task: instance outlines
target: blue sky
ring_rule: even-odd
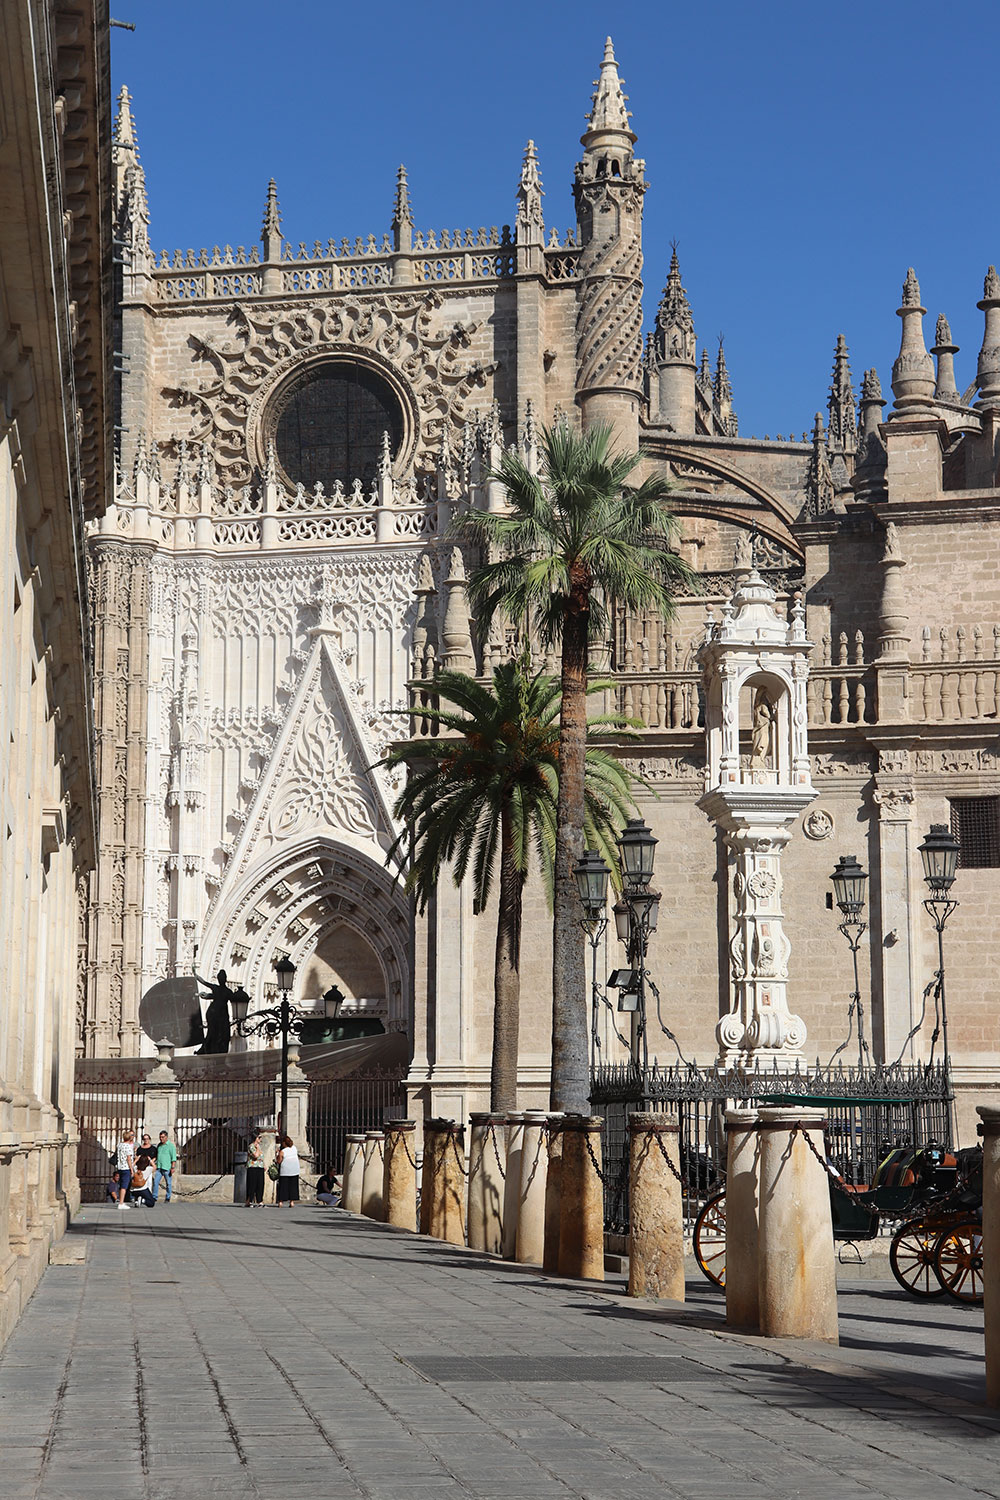
[[[675,237],[700,343],[723,333],[742,434],[802,432],[825,404],[836,334],[846,333],[856,386],[865,367],[877,365],[886,393],[900,325],[894,314],[907,265],[918,269],[931,344],[935,317],[942,310],[951,319],[960,389],[972,379],[983,326],[976,304],[988,262],[1000,260],[1000,200],[991,163],[997,116],[994,48],[983,11],[953,11],[917,0],[835,7],[810,0],[613,6],[591,3],[424,4],[176,0],[171,6],[116,0],[115,14],[138,29],[112,32],[115,89],[126,83],[133,95],[156,248],[255,242],[269,175],[277,179],[285,232],[292,240],[380,234],[389,226],[395,169],[406,162],[418,229],[510,222],[523,144],[533,136],[539,151],[547,225],[572,224],[571,176],[606,32],[613,36],[649,181],[644,232],[647,324],[652,321]]]

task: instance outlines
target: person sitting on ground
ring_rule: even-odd
[[[339,1202],[339,1196],[332,1167],[327,1167],[326,1171],[319,1178],[316,1185],[316,1198],[319,1203],[325,1206],[333,1206]]]
[[[299,1181],[300,1165],[298,1153],[290,1136],[284,1134],[280,1139],[280,1148],[276,1157],[279,1170],[277,1185],[277,1198],[278,1206],[288,1206],[299,1201]]]
[[[116,1205],[118,1201],[119,1183],[119,1175],[117,1171],[113,1171],[109,1180],[106,1186],[106,1200]]]
[[[150,1189],[149,1185],[151,1174],[151,1162],[149,1157],[140,1152],[135,1159],[135,1169],[131,1178],[130,1192],[133,1203],[144,1205],[148,1207],[155,1207],[157,1201]]]

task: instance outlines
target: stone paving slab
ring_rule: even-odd
[[[941,1500],[952,1495],[1000,1497],[1000,1415],[984,1406],[981,1310],[914,1300],[884,1282],[840,1291],[841,1347],[740,1337],[725,1329],[721,1294],[692,1281],[686,1306],[630,1302],[618,1281],[597,1286],[564,1280],[313,1206],[253,1215],[236,1208],[177,1203],[131,1214],[92,1205],[70,1233],[87,1236],[89,1259],[50,1268],[0,1359],[0,1500],[201,1500],[678,1500]]]

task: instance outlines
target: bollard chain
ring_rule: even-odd
[[[468,1178],[469,1172],[465,1165],[463,1156],[459,1152],[455,1133],[449,1132],[449,1140],[453,1150],[455,1157],[463,1176]]]
[[[677,1167],[671,1159],[663,1143],[662,1136],[659,1131],[649,1131],[648,1134],[652,1135],[655,1140],[661,1155],[669,1170],[680,1186],[684,1191],[685,1187],[684,1179]]]
[[[497,1142],[495,1126],[490,1121],[488,1131],[499,1171],[501,1180],[506,1181],[506,1170],[504,1164],[501,1160]]]
[[[411,1166],[417,1171],[418,1167],[417,1161],[410,1151],[408,1141],[407,1135],[401,1132],[397,1135],[396,1140],[393,1144],[393,1150],[396,1144],[402,1144],[406,1156]]]
[[[585,1147],[588,1155],[596,1173],[602,1185],[608,1187],[608,1180],[598,1162],[590,1141],[590,1132],[585,1130],[581,1132],[583,1136]]]
[[[841,1187],[848,1188],[849,1185],[830,1159],[821,1155],[811,1138],[810,1132],[800,1125],[796,1125],[792,1133],[792,1140],[797,1135],[802,1135],[808,1148],[830,1177]]]

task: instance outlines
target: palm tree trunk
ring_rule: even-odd
[[[510,802],[506,799],[501,815],[501,836],[499,902],[495,957],[493,1042],[491,1076],[491,1111],[510,1112],[517,1110],[520,983],[519,967],[524,876],[516,867]]]
[[[589,1114],[589,1075],[586,965],[583,933],[580,924],[582,913],[573,869],[583,852],[584,835],[587,716],[588,620],[587,596],[585,589],[567,613],[563,627],[559,753],[559,778],[554,883],[553,950],[553,1007],[551,1109],[573,1113]]]

